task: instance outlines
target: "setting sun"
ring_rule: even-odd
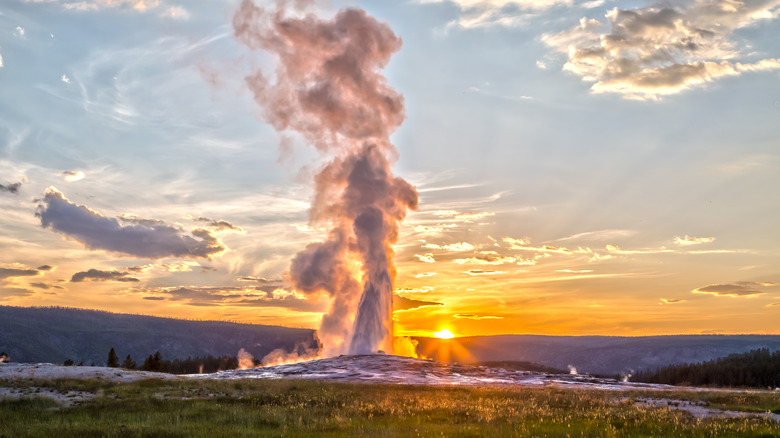
[[[447,329],[442,329],[441,331],[433,333],[433,334],[436,338],[443,339],[449,339],[454,338],[454,336],[452,332],[451,332]]]

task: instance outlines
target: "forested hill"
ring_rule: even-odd
[[[733,354],[726,357],[702,363],[679,365],[661,368],[657,370],[640,373],[634,376],[632,380],[641,382],[677,385],[742,387],[766,387],[777,388],[780,383],[780,351],[771,352],[767,349],[758,349],[742,354]]]
[[[314,330],[213,321],[195,321],[137,315],[121,314],[90,310],[53,307],[35,307],[31,308],[0,306],[0,352],[5,352],[12,362],[41,362],[62,363],[68,359],[87,365],[105,365],[108,352],[113,347],[122,358],[129,354],[141,363],[145,357],[159,350],[166,359],[209,356],[235,356],[242,347],[258,359],[278,348],[284,348],[290,351],[299,343],[314,347]]]

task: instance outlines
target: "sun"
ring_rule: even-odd
[[[441,331],[433,333],[433,334],[436,338],[443,339],[449,339],[454,338],[454,336],[452,332],[451,332],[447,329],[442,329]]]

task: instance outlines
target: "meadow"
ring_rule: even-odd
[[[780,412],[780,393],[767,391],[736,392],[714,391],[619,391],[549,387],[493,387],[489,388],[340,383],[305,380],[268,380],[264,379],[214,380],[203,379],[145,380],[129,383],[72,379],[38,380],[23,379],[0,381],[0,386],[26,393],[22,399],[0,399],[0,437],[48,436],[67,437],[100,436],[104,437],[277,436],[303,437],[314,436],[441,436],[472,437],[497,436],[598,437],[680,436],[684,437],[739,436],[780,437],[780,422],[764,417],[696,418],[687,412],[642,404],[642,400],[661,398],[685,401],[710,408],[749,412]],[[45,390],[70,396],[58,401],[35,394]]]

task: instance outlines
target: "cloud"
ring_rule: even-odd
[[[69,84],[71,83],[71,79],[65,74],[64,73],[61,77],[61,81],[64,83]]]
[[[424,278],[433,276],[438,274],[435,272],[425,272],[421,273],[414,275],[415,278]]]
[[[222,220],[214,220],[207,218],[203,217],[195,218],[189,216],[185,218],[195,221],[204,223],[216,231],[233,231],[243,233],[244,231],[241,227],[234,225],[229,222]]]
[[[694,0],[687,2],[675,1],[637,9],[613,9],[607,12],[604,21],[582,17],[578,26],[555,34],[544,34],[541,40],[554,50],[566,54],[567,61],[562,68],[592,84],[590,90],[594,93],[616,93],[628,99],[653,100],[694,88],[702,87],[720,78],[751,72],[780,69],[780,59],[760,59],[754,62],[738,61],[740,57],[755,56],[742,54],[749,46],[739,47],[738,40],[731,38],[734,31],[762,22],[773,21],[780,10],[778,0],[756,0],[748,2],[739,2],[732,0]]]
[[[64,289],[63,287],[56,285],[52,285],[45,283],[38,282],[34,282],[29,284],[32,287],[42,289],[46,289],[46,290],[54,288],[55,289]]]
[[[0,184],[0,192],[5,192],[15,194],[17,194],[20,187],[21,187],[22,183],[23,182],[15,182],[17,183],[5,184],[6,185]]]
[[[435,260],[432,254],[428,253],[424,255],[415,254],[415,258],[416,256],[421,262],[430,263],[435,263]]]
[[[509,256],[502,256],[495,254],[485,254],[470,258],[460,259],[455,259],[454,261],[459,264],[466,264],[489,265],[500,265],[508,263],[515,263],[517,260],[517,258]]]
[[[90,270],[75,273],[70,280],[72,282],[97,281],[107,281],[130,282],[139,282],[140,280],[134,277],[130,277],[128,272],[123,272],[112,270],[108,270],[88,269]]]
[[[159,15],[163,17],[178,19],[185,19],[189,18],[188,12],[180,6],[165,6],[165,0],[23,0],[27,2],[38,3],[55,3],[61,5],[65,10],[82,11],[96,11],[108,8],[113,8],[123,10],[130,10],[143,13],[154,11],[161,11]]]
[[[13,33],[14,36],[20,38],[24,37],[25,33],[25,29],[20,26],[17,26]]]
[[[398,295],[394,295],[393,300],[393,307],[394,311],[402,311],[415,309],[423,307],[432,306],[442,306],[445,304],[440,302],[417,300],[408,298]]]
[[[661,298],[661,304],[674,304],[686,302],[686,300],[680,299],[669,299]]]
[[[1,69],[4,65],[3,61],[2,54],[0,54],[0,67]]]
[[[479,315],[471,313],[466,313],[468,314],[455,314],[454,317],[460,319],[482,320],[489,319],[502,319],[505,317],[497,316],[483,315]]]
[[[768,307],[780,307],[780,302],[774,302],[776,303],[771,303],[766,306]]]
[[[439,210],[432,213],[438,217],[459,220],[469,222],[487,217],[493,216],[496,214],[492,212],[478,212],[466,213],[453,210]]]
[[[304,312],[319,312],[323,310],[321,304],[309,302],[300,294],[280,288],[276,288],[267,291],[255,286],[249,287],[212,287],[179,286],[148,289],[132,289],[126,293],[141,294],[145,300],[157,300],[182,301],[191,306],[232,306],[264,308],[269,307],[277,307]]]
[[[0,281],[5,280],[9,278],[16,277],[35,276],[39,275],[39,270],[26,268],[20,265],[12,265],[9,267],[0,267]]]
[[[74,171],[70,170],[68,171],[64,171],[58,174],[59,176],[63,176],[66,182],[75,182],[81,180],[85,178],[85,173],[79,170]]]
[[[474,249],[474,246],[466,242],[458,242],[452,244],[440,245],[431,243],[427,243],[421,246],[427,249],[439,249],[448,251],[457,252],[470,251]]]
[[[462,15],[455,21],[451,22],[448,26],[458,26],[464,28],[475,28],[497,26],[505,26],[512,27],[525,24],[529,16],[534,15],[540,11],[560,5],[570,5],[573,0],[417,0],[423,3],[447,3],[457,5]]]
[[[684,246],[694,245],[704,243],[710,243],[716,240],[714,237],[691,237],[687,235],[683,237],[677,236],[674,238],[674,242],[679,245]]]
[[[503,274],[506,272],[502,271],[485,270],[481,269],[471,269],[473,270],[464,271],[464,273],[474,276],[485,275],[494,275]]]
[[[20,297],[33,295],[35,292],[31,290],[23,288],[7,287],[0,287],[0,300],[4,300],[5,298],[16,297]]]
[[[757,287],[764,287],[774,285],[774,283],[768,282],[738,282],[735,284],[715,284],[695,289],[691,292],[701,294],[710,294],[718,296],[739,297],[753,297],[767,292],[757,289]]]
[[[636,234],[636,231],[619,229],[610,229],[606,230],[584,232],[553,240],[556,242],[572,240],[598,241],[603,240],[610,240],[618,238],[628,237]]]
[[[50,265],[43,265],[36,268],[40,271],[52,271],[56,268]]]
[[[195,258],[208,259],[223,252],[226,248],[205,229],[195,229],[189,234],[177,227],[168,225],[161,221],[153,219],[143,219],[126,215],[119,218],[108,218],[82,205],[77,205],[66,199],[62,193],[51,187],[46,190],[44,198],[40,201],[36,214],[41,220],[42,226],[81,242],[89,249],[111,251],[137,257],[153,259],[168,257]]]

